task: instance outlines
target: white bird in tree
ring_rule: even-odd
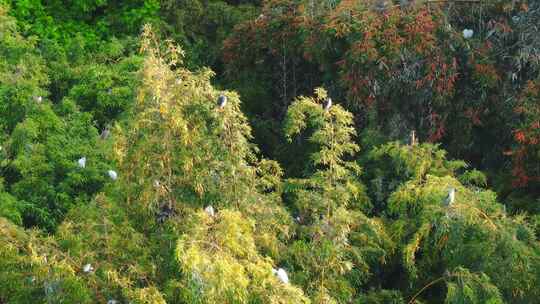
[[[448,194],[445,200],[445,204],[446,206],[450,206],[454,203],[455,199],[455,195],[456,189],[454,188],[450,188],[448,192]]]
[[[108,138],[110,134],[110,127],[108,126],[106,126],[101,133],[100,136],[101,139],[104,140]]]
[[[411,130],[410,137],[410,146],[414,146],[418,144],[418,139],[417,139],[415,130],[413,130],[412,132]]]
[[[119,302],[117,300],[111,299],[107,301],[107,304],[116,304]]]
[[[35,96],[34,98],[37,103],[41,103],[43,99],[42,100],[42,96]]]
[[[223,109],[226,105],[228,100],[227,96],[226,96],[222,94],[218,97],[217,104],[218,108]]]
[[[108,170],[108,174],[109,176],[113,181],[117,179],[118,176],[116,171],[112,170]]]
[[[463,36],[465,39],[469,39],[473,37],[474,31],[470,29],[464,29],[463,32]]]
[[[325,111],[328,111],[332,105],[332,100],[329,96],[327,99],[326,97],[325,103],[324,101],[323,107]]]
[[[85,264],[83,267],[83,272],[86,273],[90,273],[94,271],[94,267],[90,264]]]
[[[208,206],[203,210],[211,217],[214,217],[215,215],[215,211],[213,207],[213,206],[210,205]]]
[[[281,268],[277,269],[272,268],[272,273],[277,276],[280,281],[285,284],[289,284],[289,279],[287,274],[285,270]]]
[[[81,168],[85,168],[86,164],[86,157],[83,157],[79,159],[78,162],[78,166]]]

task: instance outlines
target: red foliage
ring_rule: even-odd
[[[520,130],[514,132],[514,137],[517,142],[523,144],[526,142],[526,138],[524,132]]]
[[[537,117],[540,117],[540,80],[536,82],[529,81],[520,98],[518,105],[514,110],[515,113],[519,114],[523,117],[522,122],[520,127],[514,131],[514,139],[517,145],[512,154],[513,164],[513,168],[512,173],[514,177],[513,187],[522,187],[529,186],[533,181],[536,182],[540,181],[540,170],[538,166],[540,159],[538,155],[540,155],[540,122]]]

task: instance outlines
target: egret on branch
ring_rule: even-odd
[[[474,31],[470,29],[464,29],[463,32],[463,36],[465,39],[469,39],[473,37]]]
[[[327,99],[326,97],[325,103],[324,101],[323,107],[326,112],[329,111],[329,110],[332,105],[332,100],[329,96]]]
[[[110,127],[108,126],[104,128],[100,135],[100,137],[102,140],[106,140],[109,137],[110,133]]]
[[[285,284],[289,284],[289,279],[287,274],[285,270],[281,268],[280,268],[277,270],[273,268],[272,271],[273,274],[277,276],[280,281]]]
[[[108,170],[108,174],[110,178],[114,181],[116,180],[118,176],[116,171],[112,170]]]
[[[90,273],[94,271],[94,267],[90,264],[85,264],[83,267],[83,272],[86,273]]]
[[[83,157],[79,159],[78,162],[78,166],[81,168],[85,168],[86,164],[86,157]]]
[[[210,205],[208,206],[203,210],[211,217],[214,217],[215,215],[215,211],[213,207],[213,206]]]
[[[455,194],[456,190],[455,188],[450,188],[448,192],[448,194],[445,200],[445,205],[447,206],[451,206],[454,202],[455,198]]]

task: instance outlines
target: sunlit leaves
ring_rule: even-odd
[[[192,222],[188,223],[189,227],[185,234],[179,239],[176,250],[179,261],[187,279],[184,286],[190,286],[186,295],[186,300],[208,303],[221,303],[225,302],[248,303],[256,299],[265,303],[308,303],[307,299],[303,297],[301,292],[296,288],[278,281],[271,271],[273,266],[271,260],[260,256],[257,252],[253,238],[254,224],[237,212],[224,209],[219,212],[215,218],[210,217],[202,211],[194,215]]]

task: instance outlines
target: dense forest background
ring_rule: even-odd
[[[357,304],[400,303],[539,303],[540,291],[540,2],[532,0],[423,1],[419,0],[115,0],[0,0],[0,304],[9,303],[353,303]]]

